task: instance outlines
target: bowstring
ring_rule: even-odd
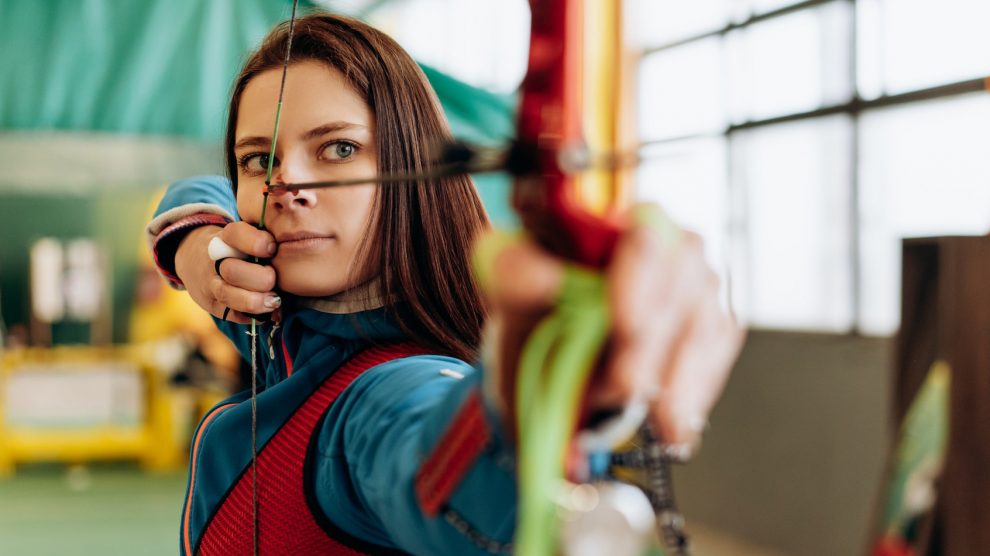
[[[257,361],[258,339],[258,320],[252,316],[250,333],[251,341],[251,365],[252,369],[251,402],[252,486],[253,551],[255,556],[259,556],[259,523],[257,457],[258,453],[257,444],[257,410],[258,368]],[[289,28],[275,118],[275,122],[269,154],[264,188],[261,214],[257,227],[260,231],[265,229],[265,218],[272,175],[284,96],[284,92],[294,32],[298,0],[293,0],[291,17],[289,23]],[[256,257],[255,262],[260,262]]]

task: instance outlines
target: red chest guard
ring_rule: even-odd
[[[372,553],[393,552],[381,548],[343,540],[346,534],[334,530],[333,525],[319,522],[306,498],[305,462],[312,437],[322,417],[341,393],[364,371],[379,364],[400,358],[428,352],[412,344],[404,343],[369,348],[354,356],[323,382],[285,423],[257,455],[258,496],[258,525],[259,553],[263,556],[289,555],[296,556],[354,556]],[[229,492],[207,526],[198,546],[197,554],[205,556],[237,556],[254,554],[253,548],[252,475],[249,467]]]

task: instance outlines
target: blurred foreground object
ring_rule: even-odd
[[[919,530],[907,554],[935,554],[954,556],[985,554],[990,546],[990,426],[990,291],[986,286],[990,270],[990,236],[975,237],[944,237],[903,240],[902,324],[895,346],[893,402],[895,422],[913,426],[912,403],[930,394],[921,393],[927,380],[939,381],[936,360],[952,369],[948,389],[948,428],[944,462],[935,493],[934,508],[918,521]],[[933,417],[938,414],[919,409]],[[930,371],[937,374],[929,380]]]
[[[927,519],[935,502],[938,482],[944,462],[948,423],[948,402],[951,372],[946,362],[937,361],[932,367],[906,415],[888,469],[888,480],[881,502],[882,513],[878,538],[872,552],[873,556],[892,556],[915,553],[913,547],[931,533],[931,521]]]

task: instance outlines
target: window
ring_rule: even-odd
[[[851,30],[848,4],[839,2],[754,24],[727,34],[725,39],[730,75],[728,94],[732,121],[736,123],[813,110],[824,105],[848,101],[852,93],[849,46],[846,36]]]
[[[937,2],[918,0],[858,0],[859,38],[860,79],[865,97],[874,97],[880,94],[893,94],[990,75],[990,35],[985,27],[990,18],[990,3],[983,0],[944,0]]]
[[[899,323],[900,243],[906,237],[990,232],[990,100],[982,78],[990,73],[990,34],[981,29],[990,18],[990,2],[961,0],[934,3],[917,0],[750,0],[691,2],[644,0],[636,5],[643,50],[638,86],[640,129],[646,162],[638,173],[637,197],[661,202],[675,219],[706,237],[706,253],[715,268],[729,280],[733,308],[754,327],[891,335]]]
[[[637,170],[637,197],[643,200],[660,204],[672,219],[682,226],[699,233],[705,240],[706,256],[711,265],[724,279],[726,275],[727,255],[728,191],[725,186],[726,166],[726,147],[724,138],[716,137],[668,143],[651,148],[644,153],[645,162]]]
[[[684,1],[632,0],[629,4],[632,15],[628,20],[631,25],[631,33],[635,42],[646,49],[678,41],[722,28],[728,23],[733,0],[696,0]]]
[[[745,282],[748,291],[737,292],[736,299],[748,300],[742,312],[755,327],[843,331],[852,325],[849,237],[850,204],[848,183],[851,170],[850,152],[845,147],[850,141],[851,126],[848,116],[833,116],[744,131],[732,138],[734,169],[731,182],[744,193],[745,230],[743,242],[747,265],[735,270],[746,275]]]
[[[863,331],[887,335],[897,330],[899,311],[900,238],[958,234],[977,235],[990,232],[990,126],[990,94],[978,94],[922,102],[869,112],[863,115],[861,124],[860,205],[860,237],[863,293],[860,314]]]
[[[368,17],[375,26],[389,33],[417,60],[475,86],[501,93],[510,93],[517,88],[525,74],[528,57],[530,19],[528,3],[524,0],[404,0],[400,2],[372,2],[372,10]]]
[[[641,137],[646,141],[706,132],[718,132],[725,128],[726,120],[722,97],[724,72],[721,71],[722,53],[720,41],[715,38],[696,42],[649,56],[641,63],[638,80],[639,92],[638,106]]]

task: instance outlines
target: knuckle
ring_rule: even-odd
[[[227,304],[228,298],[224,281],[218,277],[211,281],[211,293],[216,302],[223,304]]]
[[[221,317],[225,307],[221,304],[215,300],[208,303],[208,312],[212,315],[217,317]]]
[[[222,232],[224,241],[229,245],[237,249],[242,250],[245,242],[245,237],[250,237],[250,233],[253,228],[250,224],[242,221],[238,221],[230,224],[223,228]]]
[[[237,228],[241,222],[233,222],[222,228],[217,234],[222,239],[226,242],[230,242],[235,234]]]
[[[276,274],[273,268],[269,267],[265,267],[265,273],[263,287],[267,290],[273,290],[276,285]]]

